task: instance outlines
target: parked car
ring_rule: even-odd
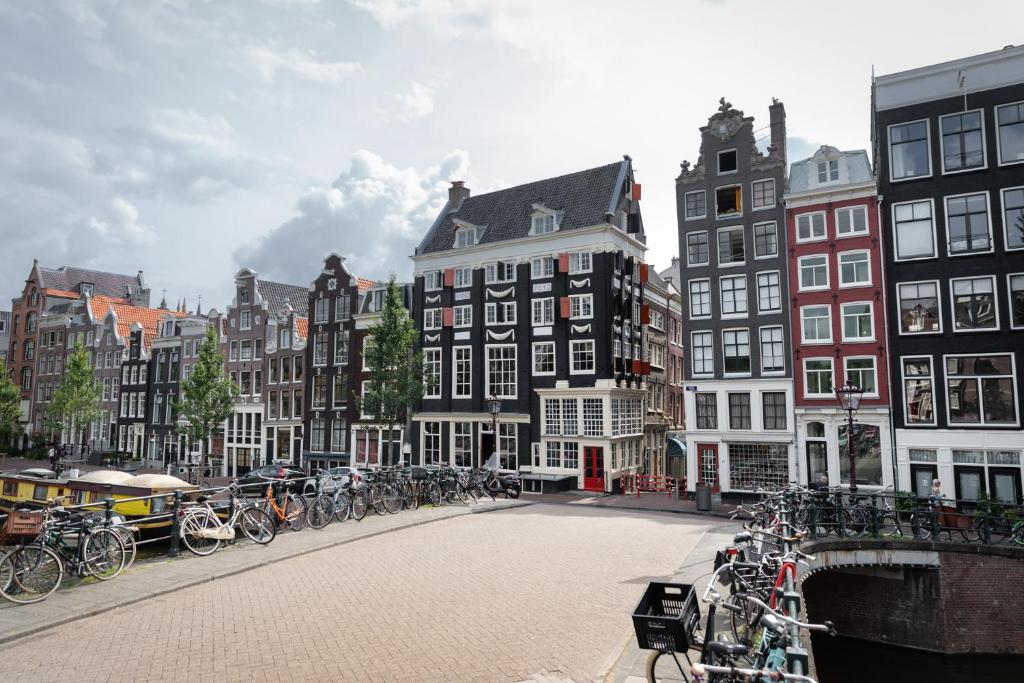
[[[351,482],[357,485],[362,481],[364,473],[370,471],[368,468],[360,467],[341,466],[328,469],[327,472],[331,475],[332,480],[324,483],[324,493],[332,494],[337,486],[345,486]],[[316,492],[316,482],[315,478],[311,478],[306,483],[303,490],[304,495],[310,495]]]
[[[304,491],[309,482],[315,482],[300,468],[289,465],[266,465],[254,469],[237,479],[237,483],[241,486],[252,485],[261,483],[265,486],[268,479],[287,481],[288,488],[294,491]],[[259,486],[249,486],[243,489],[246,495],[262,495],[265,489]]]

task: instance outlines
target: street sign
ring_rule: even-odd
[[[688,391],[692,392],[696,392],[698,389],[697,385],[685,385],[685,390]]]

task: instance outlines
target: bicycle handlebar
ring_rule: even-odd
[[[753,679],[766,678],[771,681],[800,681],[804,683],[818,683],[811,677],[779,671],[772,671],[764,669],[752,669],[737,667],[712,665],[699,662],[694,662],[691,666],[691,672],[695,681],[704,679],[704,673],[723,674],[734,676],[743,676]]]
[[[822,631],[834,636],[836,632],[834,624],[827,621],[821,624],[817,624],[805,623],[782,614],[773,609],[758,598],[746,592],[738,592],[733,595],[738,599],[754,603],[755,604],[785,623],[809,631]]]

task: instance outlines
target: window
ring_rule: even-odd
[[[695,332],[691,334],[691,351],[693,374],[698,375],[712,374],[714,372],[713,359],[713,336],[711,332]]]
[[[423,464],[440,463],[441,453],[441,422],[422,422],[423,436]]]
[[[787,415],[786,396],[785,392],[763,392],[761,395],[762,399],[763,419],[763,428],[766,430],[783,430],[787,429]]]
[[[866,396],[877,396],[878,392],[876,377],[875,357],[845,357],[844,362],[845,376],[847,381],[852,383],[861,388]]]
[[[782,326],[762,327],[759,332],[760,336],[760,349],[762,372],[766,373],[777,372],[785,372],[785,353]]]
[[[955,172],[985,167],[984,137],[981,110],[941,116],[940,123],[942,139],[942,160],[943,172]]]
[[[424,309],[424,330],[434,330],[441,329],[442,325],[442,309],[438,308]]]
[[[535,376],[540,375],[555,375],[555,346],[554,342],[535,342],[532,347],[533,351],[533,373]]]
[[[852,251],[838,254],[840,286],[845,287],[871,285],[871,273],[869,255],[869,251]]]
[[[801,326],[803,343],[828,343],[832,342],[831,327],[831,311],[829,305],[819,305],[801,307]]]
[[[733,150],[726,150],[718,152],[718,173],[721,174],[733,173],[737,171],[737,152],[734,148]]]
[[[423,383],[424,389],[424,398],[440,398],[441,394],[442,360],[442,349],[438,348],[428,348],[423,351],[424,369]]]
[[[827,289],[829,285],[828,263],[826,255],[814,255],[810,256],[799,257],[798,262],[800,276],[799,291],[805,291],[823,289]]]
[[[991,233],[990,229],[987,192],[945,198],[948,250],[951,255],[988,251],[992,249]]]
[[[552,325],[554,322],[554,302],[553,298],[546,298],[542,299],[536,299],[532,300],[532,326],[541,326]]]
[[[824,212],[815,212],[813,213],[805,213],[797,215],[796,219],[797,231],[797,242],[802,242],[825,239],[827,236],[825,214]]]
[[[424,273],[424,291],[434,291],[442,289],[442,275],[441,271],[432,271]]]
[[[556,232],[557,228],[554,214],[545,214],[543,215],[535,215],[532,219],[532,227],[531,234],[537,235]]]
[[[706,198],[705,191],[695,191],[684,194],[685,210],[685,219],[688,220],[703,218],[706,216]]]
[[[1024,162],[1024,101],[1013,104],[1004,105],[996,108],[996,115],[998,131],[999,164],[1012,164]]]
[[[917,334],[941,331],[941,321],[939,315],[938,282],[919,282],[917,283],[900,283],[897,288],[900,314],[900,334]]]
[[[604,432],[603,425],[603,399],[597,398],[583,398],[583,436],[602,436]]]
[[[864,206],[852,206],[841,208],[836,210],[836,229],[837,237],[843,237],[857,235],[867,234],[868,230],[867,215],[867,208]]]
[[[719,265],[741,264],[745,262],[744,236],[742,225],[737,227],[720,229],[718,232],[718,255]]]
[[[747,299],[746,276],[731,276],[720,278],[720,291],[722,311],[722,315],[744,316],[747,312]]]
[[[517,469],[517,425],[513,423],[504,423],[499,424],[498,445],[499,460],[498,467],[502,469]]]
[[[324,375],[314,375],[312,379],[313,380],[312,387],[311,408],[314,410],[322,410],[326,408],[326,383],[327,377]]]
[[[548,278],[554,276],[554,260],[550,257],[539,257],[531,260],[531,274],[534,279]]]
[[[949,356],[945,357],[947,402],[950,424],[1005,425],[1017,424],[1015,396],[1016,392],[1012,354],[998,355],[979,355]]]
[[[1008,284],[1010,301],[1011,327],[1015,329],[1024,328],[1024,273],[1008,275]]]
[[[593,340],[571,340],[570,344],[571,374],[583,374],[595,372],[595,353]]]
[[[247,310],[240,313],[240,330],[247,330],[251,329],[252,325],[252,312]]]
[[[755,258],[764,258],[778,256],[778,245],[776,223],[772,221],[770,222],[757,223],[753,225],[754,234]]]
[[[515,264],[510,262],[500,262],[498,263],[490,263],[485,266],[485,282],[489,284],[511,282],[515,280]]]
[[[329,306],[330,300],[326,298],[321,298],[316,300],[315,304],[314,321],[316,323],[323,323],[328,322],[329,316]]]
[[[1006,249],[1019,249],[1024,248],[1024,187],[1002,189],[1002,199],[1005,236],[1006,234]]]
[[[806,396],[829,397],[833,396],[833,366],[831,358],[804,359],[804,390]]]
[[[454,389],[453,393],[455,398],[469,398],[472,394],[472,348],[467,346],[453,348],[453,355]]]
[[[472,286],[472,268],[468,267],[454,268],[454,288],[467,288]]]
[[[951,279],[954,331],[990,330],[998,328],[998,319],[994,289],[994,277],[979,277],[975,278]]]
[[[592,256],[591,252],[574,252],[569,255],[569,270],[570,274],[587,273],[592,271]]]
[[[697,426],[698,429],[717,429],[717,397],[715,393],[711,392],[699,392],[695,394],[695,407]]]
[[[459,328],[472,327],[472,306],[468,305],[454,307],[454,327]]]
[[[477,229],[474,227],[462,227],[457,229],[455,239],[455,248],[462,248],[472,246],[477,243]]]
[[[551,468],[557,468],[561,467],[561,449],[560,451],[561,442],[546,442],[546,467]]]
[[[707,265],[709,262],[709,256],[708,233],[705,231],[700,231],[687,234],[687,266]]]
[[[516,346],[512,345],[486,346],[487,364],[487,386],[485,390],[488,396],[493,395],[499,398],[516,398],[517,393],[516,360]]]
[[[544,401],[544,435],[551,436],[555,436],[560,435],[561,425],[561,403],[560,399],[554,398],[546,398]]]
[[[745,329],[723,330],[724,368],[726,374],[750,374],[750,359],[749,330]]]
[[[334,376],[333,384],[332,405],[335,409],[343,407],[347,402],[348,397],[347,376],[345,373],[340,373]]]
[[[589,319],[593,317],[593,294],[586,294],[582,295],[570,295],[570,319]]]
[[[349,346],[350,334],[348,330],[339,330],[335,335],[335,348],[334,363],[337,365],[344,365],[348,363],[349,359]]]
[[[699,280],[691,280],[689,284],[690,294],[690,318],[711,316],[710,289],[710,280],[704,279]]]
[[[894,181],[923,177],[931,174],[929,150],[929,132],[927,120],[889,126],[890,179]]]
[[[758,294],[758,313],[776,312],[781,310],[781,296],[780,275],[778,271],[771,271],[756,274]]]
[[[826,183],[838,181],[839,177],[838,160],[826,160],[817,163],[817,171],[818,183]]]
[[[750,397],[749,393],[728,393],[730,429],[736,429],[747,430],[751,428],[751,420]]]
[[[872,341],[874,337],[872,306],[870,302],[841,303],[842,333],[842,341],[847,342]]]
[[[764,179],[766,180],[754,181],[752,184],[752,207],[754,210],[775,207],[775,183],[774,179]]]
[[[717,188],[715,192],[716,206],[716,214],[719,219],[739,216],[743,214],[742,194],[742,190],[740,186],[732,186]]]
[[[926,200],[893,205],[896,259],[903,260],[935,257],[933,214],[931,200]]]
[[[931,357],[907,357],[901,358],[904,390],[904,400],[905,420],[906,424],[935,424],[932,363]]]
[[[578,436],[578,425],[577,398],[566,398],[562,400],[562,429],[561,434],[567,436]]]
[[[314,336],[313,363],[316,366],[322,366],[326,365],[327,353],[327,333],[319,333]]]

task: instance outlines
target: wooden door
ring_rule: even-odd
[[[588,491],[598,491],[603,492],[605,489],[605,479],[603,463],[603,448],[599,447],[588,446],[584,448],[584,489]]]
[[[697,443],[697,459],[698,481],[707,483],[715,493],[720,492],[718,450],[718,444],[703,444]]]

